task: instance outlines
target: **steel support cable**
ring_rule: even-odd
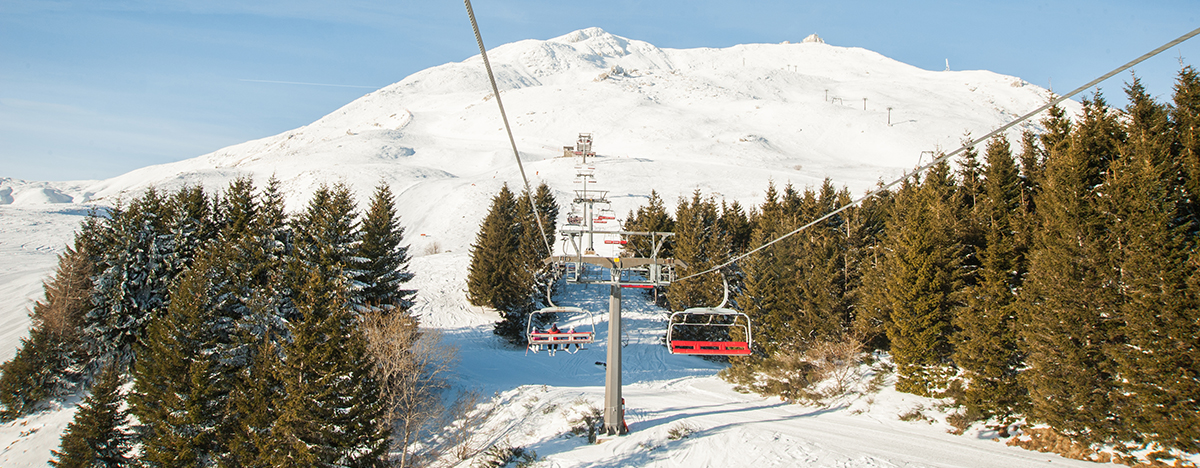
[[[522,178],[533,216],[538,226],[548,256],[554,253],[545,231],[538,209],[534,200],[534,195],[524,169],[501,99],[498,88],[475,17],[470,0],[464,0],[465,5],[481,54],[487,73],[502,119],[515,158]]]
[[[675,280],[677,282],[714,272],[734,264],[741,260],[770,246],[822,222],[887,190],[901,182],[921,173],[963,152],[1060,103],[1065,100],[1094,86],[1172,47],[1200,34],[1200,27],[1143,55],[1065,94],[1051,100],[1046,104],[1002,126],[983,136],[970,141],[957,149],[933,160],[906,173],[902,176],[819,218],[771,241],[719,265],[702,272],[691,274]]]

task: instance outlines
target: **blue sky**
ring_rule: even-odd
[[[227,146],[305,125],[366,93],[432,66],[464,60],[478,51],[461,1],[363,0],[319,1],[135,0],[0,0],[0,176],[36,180],[101,179],[144,166],[190,158]],[[591,26],[666,48],[724,47],[745,43],[776,43],[817,33],[832,45],[867,48],[912,65],[931,70],[951,69],[986,69],[1066,92],[1200,25],[1200,0],[924,1],[659,1],[477,0],[473,3],[488,48],[523,39],[546,39]],[[1152,93],[1168,99],[1180,61],[1200,67],[1200,38],[1195,38],[1134,69]],[[1100,85],[1110,103],[1123,105],[1124,74]]]

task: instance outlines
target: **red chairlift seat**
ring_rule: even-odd
[[[672,354],[730,356],[743,356],[752,354],[752,337],[749,317],[745,314],[731,309],[721,308],[691,308],[684,311],[674,313],[670,316],[667,333],[668,350]],[[680,339],[679,334],[683,329],[702,330],[713,330],[724,328],[729,340],[719,341],[695,340]],[[707,318],[702,322],[690,321],[696,318]],[[735,330],[741,334],[740,338],[734,334]]]
[[[748,342],[740,341],[721,342],[703,341],[687,341],[675,340],[671,342],[671,354],[678,354],[709,355],[749,355],[752,353]]]

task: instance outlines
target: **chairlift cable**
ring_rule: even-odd
[[[745,258],[823,221],[885,191],[905,180],[922,173],[936,165],[949,159],[1024,121],[1029,119],[1073,96],[1082,92],[1172,47],[1200,34],[1200,27],[1143,55],[1065,94],[1051,100],[1046,104],[998,128],[983,136],[970,141],[953,151],[937,158],[904,174],[899,178],[862,196],[815,220],[724,263],[701,272],[688,275],[675,280],[677,282],[711,273],[728,266],[732,265]]]
[[[545,232],[539,211],[534,200],[534,195],[525,171],[503,106],[498,88],[475,17],[470,0],[464,0],[465,5],[481,54],[487,73],[504,125],[509,140],[528,196],[532,214],[537,224],[546,249],[547,255],[553,255],[553,249]]]

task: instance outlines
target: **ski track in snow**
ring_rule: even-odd
[[[170,190],[189,183],[219,191],[234,177],[253,176],[260,187],[272,174],[280,180],[290,211],[299,210],[320,183],[347,182],[363,201],[380,180],[392,184],[416,276],[409,286],[419,291],[414,310],[424,327],[439,330],[460,351],[455,385],[491,396],[496,411],[477,432],[481,440],[527,446],[544,458],[543,467],[687,466],[948,467],[1095,466],[1090,464],[1004,446],[975,432],[953,437],[944,423],[901,422],[896,415],[918,407],[934,418],[933,402],[884,387],[878,394],[842,401],[828,408],[786,404],[776,399],[741,394],[715,376],[721,366],[693,357],[669,355],[661,342],[667,317],[638,290],[623,291],[624,392],[632,433],[593,446],[569,435],[569,419],[585,406],[602,404],[607,334],[608,286],[567,286],[555,303],[593,310],[598,342],[576,354],[527,353],[502,343],[491,331],[498,314],[470,305],[464,296],[469,247],[492,196],[504,182],[517,190],[520,180],[478,56],[425,70],[353,102],[310,125],[180,162],[144,168],[105,181],[31,182],[0,177],[0,360],[9,360],[29,327],[28,312],[91,202],[104,206],[154,185]],[[965,131],[981,134],[1045,102],[1045,90],[1016,79],[984,71],[930,73],[864,50],[817,44],[753,44],[721,49],[672,50],[614,36],[593,28],[546,41],[523,41],[498,47],[491,54],[531,183],[548,182],[563,207],[561,225],[569,209],[576,163],[556,156],[582,132],[594,133],[598,187],[609,190],[614,212],[621,219],[656,189],[670,208],[695,190],[749,207],[759,204],[766,184],[817,185],[827,176],[857,193],[916,164],[921,151],[956,147]],[[44,466],[77,405],[73,399],[0,427],[0,467]],[[682,440],[667,440],[667,432],[682,423],[697,431]],[[892,125],[886,125],[886,106],[893,106]]]

